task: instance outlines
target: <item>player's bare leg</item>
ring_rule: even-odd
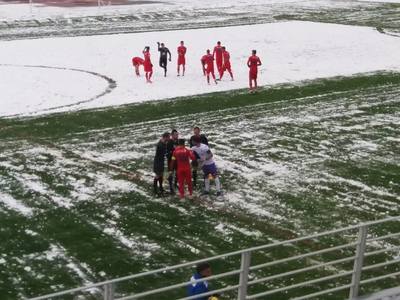
[[[151,79],[153,72],[146,72],[146,82],[148,83],[152,83]]]
[[[228,68],[229,75],[230,73],[231,81],[233,81],[234,80],[232,71],[229,69]]]
[[[214,72],[211,73],[214,80],[215,84],[217,84],[217,82]]]
[[[185,64],[182,65],[183,73],[182,71],[182,76],[185,76]]]
[[[139,70],[139,66],[137,65],[135,66],[135,70],[136,76],[140,77],[138,76],[140,76]]]
[[[210,84],[210,78],[209,74],[205,75],[207,76],[207,83]]]

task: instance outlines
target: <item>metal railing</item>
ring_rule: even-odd
[[[235,299],[239,300],[265,298],[266,296],[291,291],[298,291],[287,297],[298,300],[313,298],[348,290],[347,295],[339,298],[356,299],[360,293],[360,287],[365,286],[377,290],[383,290],[381,286],[373,287],[371,283],[400,275],[400,271],[386,269],[400,267],[400,258],[399,254],[400,246],[400,216],[389,218],[284,241],[251,248],[172,266],[115,279],[38,297],[30,300],[56,299],[61,296],[72,295],[97,288],[104,300],[117,300],[140,299],[151,296],[149,299],[159,299],[155,295],[172,291],[178,291],[191,284],[205,281],[224,280],[231,277],[230,284],[224,284],[219,288],[203,294],[189,297],[166,297],[170,299],[188,300],[217,293],[229,293],[228,299]],[[225,262],[226,259],[235,257],[241,268],[228,271],[193,281],[187,281],[149,290],[145,290],[131,294],[118,293],[118,284],[141,279],[154,275],[161,276],[184,268],[188,268],[203,262]],[[283,253],[288,250],[296,252],[293,255],[279,259],[271,259],[270,253],[275,250]],[[277,287],[270,283],[277,279],[281,280],[286,278],[285,283]],[[276,274],[265,276],[265,269],[279,270]],[[297,274],[302,276],[298,282],[292,284],[288,284]],[[302,267],[293,269],[288,264],[297,264],[303,262]],[[336,286],[323,288],[323,282]],[[261,263],[252,265],[253,258]],[[352,264],[347,268],[338,266],[345,264]],[[254,294],[248,291],[256,286]],[[372,274],[365,279],[361,278],[366,274]],[[316,292],[308,292],[311,286]],[[366,260],[371,260],[372,264],[366,264]],[[341,244],[331,245],[339,240]],[[303,277],[311,272],[311,276]],[[304,251],[307,247],[312,249]],[[330,247],[324,247],[328,243]]]

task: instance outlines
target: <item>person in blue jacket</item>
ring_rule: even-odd
[[[208,282],[207,281],[197,282],[193,282],[193,281],[207,277],[211,276],[212,272],[209,263],[205,262],[201,263],[196,266],[196,273],[191,277],[190,281],[192,282],[188,287],[188,296],[192,296],[200,294],[209,292]],[[201,296],[203,297],[195,298],[197,300],[208,300],[210,296]]]

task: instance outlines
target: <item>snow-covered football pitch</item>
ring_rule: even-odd
[[[203,257],[398,214],[400,206],[400,81],[399,68],[400,38],[380,33],[375,28],[296,21],[246,26],[83,37],[55,38],[1,42],[0,51],[0,269],[0,299],[17,299],[34,296]],[[157,198],[151,193],[153,149],[161,133],[176,127],[186,139],[194,125],[200,126],[209,138],[220,170],[225,195],[223,200],[214,198],[181,202],[175,197]],[[220,39],[231,52],[235,81],[224,80],[217,85],[207,85],[198,60],[206,49],[211,47]],[[144,45],[151,45],[156,72],[153,84],[145,84],[143,76],[136,78],[130,64],[131,57],[139,55]],[[248,94],[246,60],[252,48],[257,49],[263,62],[259,82],[264,86],[255,94]],[[173,279],[186,279],[191,273],[177,272],[168,277],[156,278],[150,282],[132,282],[117,287],[120,294],[158,286]],[[156,41],[164,41],[174,54],[168,77],[163,79],[157,66]],[[185,78],[175,76],[175,48],[181,39],[188,45],[188,68]],[[311,249],[316,245],[308,244],[259,255],[272,260]],[[350,264],[287,278],[290,283],[352,268]],[[289,271],[297,266],[308,266],[316,262],[306,259],[284,267]],[[227,260],[225,265],[214,265],[214,272],[227,271],[234,262]],[[392,278],[362,291],[394,285]],[[172,299],[184,296],[183,290],[173,294],[161,295],[158,299]],[[261,289],[283,286],[288,282],[269,281]],[[295,296],[298,291],[294,290],[274,297],[283,300]],[[372,259],[377,262],[399,254],[390,252]],[[333,246],[351,237],[344,236],[327,242]],[[309,287],[309,291],[332,287],[327,283]],[[83,299],[97,299],[99,291],[93,290]],[[336,293],[323,299],[345,298],[344,294]],[[272,268],[256,275],[273,274],[280,271]],[[390,240],[384,245],[391,247],[399,245],[398,240]],[[339,251],[333,255],[338,259],[348,252]],[[232,282],[216,282],[216,287]],[[318,259],[323,261],[329,257],[321,255]]]

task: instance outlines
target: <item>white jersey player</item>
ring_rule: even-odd
[[[211,151],[208,146],[200,143],[200,137],[195,137],[193,140],[194,145],[191,149],[195,154],[198,159],[199,165],[202,169],[204,174],[205,186],[205,190],[203,194],[209,194],[210,188],[210,179],[215,179],[216,188],[217,192],[217,196],[221,196],[221,186],[216,165]]]

